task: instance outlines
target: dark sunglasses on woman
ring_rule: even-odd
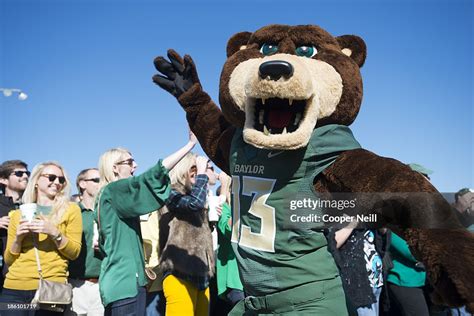
[[[130,165],[128,166],[133,167],[133,165],[135,161],[133,158],[130,158],[128,159],[114,163],[117,165]]]
[[[47,177],[50,182],[53,182],[58,178],[60,184],[64,184],[66,182],[66,178],[63,176],[59,176],[52,174],[42,174],[41,176]]]

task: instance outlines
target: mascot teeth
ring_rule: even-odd
[[[263,127],[264,130],[263,131],[265,135],[269,135],[270,133],[265,125]]]
[[[297,130],[301,121],[303,115],[307,106],[307,100],[295,100],[291,98],[287,99],[273,98],[256,98],[254,111],[255,119],[254,129],[263,133],[267,136],[271,134],[284,134],[291,133]]]
[[[295,118],[294,125],[298,125],[301,119],[301,113],[297,113]]]

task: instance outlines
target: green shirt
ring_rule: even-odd
[[[138,294],[137,286],[144,286],[148,283],[144,270],[145,264],[140,229],[140,215],[148,214],[164,206],[170,192],[170,183],[168,172],[159,161],[155,166],[138,176],[119,180],[111,183],[104,187],[99,196],[98,218],[100,249],[104,256],[101,267],[99,282],[101,295],[104,306],[121,299],[134,297]]]
[[[81,279],[98,278],[100,271],[100,267],[102,262],[100,253],[93,248],[94,223],[96,216],[94,211],[86,208],[82,203],[78,203],[81,209],[83,228],[81,250],[79,256],[76,260],[69,262],[69,278]]]
[[[37,204],[37,212],[38,216],[40,214],[47,216],[51,213],[52,209],[52,206],[45,206]]]
[[[296,150],[275,150],[259,149],[244,142],[241,129],[237,130],[232,141],[230,156],[230,168],[232,175],[232,196],[233,220],[232,243],[239,266],[240,273],[246,294],[255,296],[266,295],[307,283],[334,278],[339,274],[336,265],[327,248],[327,241],[320,227],[290,227],[290,201],[311,197],[313,199],[318,198],[313,188],[313,179],[336,160],[340,152],[361,148],[348,127],[339,125],[328,125],[314,130],[307,146]]]
[[[239,275],[236,258],[231,245],[231,228],[228,223],[228,222],[231,217],[231,207],[226,203],[224,202],[221,216],[217,224],[218,242],[219,247],[217,253],[216,271],[218,296],[224,295],[227,289],[233,289],[244,290]]]
[[[425,270],[415,267],[417,260],[413,257],[405,240],[396,234],[392,232],[392,238],[390,248],[390,252],[393,263],[393,268],[388,272],[387,281],[399,286],[410,287],[420,287],[425,285],[426,275]]]

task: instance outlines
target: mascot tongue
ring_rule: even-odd
[[[268,122],[269,128],[283,128],[289,126],[293,113],[288,111],[282,110],[270,110],[268,114]]]

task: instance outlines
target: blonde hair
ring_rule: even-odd
[[[170,179],[172,188],[177,191],[183,194],[189,193],[191,189],[191,185],[188,179],[189,179],[188,174],[191,168],[196,166],[196,159],[197,155],[189,151],[171,170],[169,174]]]
[[[22,197],[23,203],[36,203],[38,198],[37,189],[37,183],[39,178],[42,174],[44,169],[49,166],[54,166],[60,169],[64,176],[66,181],[63,185],[61,190],[56,195],[54,199],[51,212],[48,216],[55,225],[59,224],[68,207],[70,203],[70,197],[69,197],[71,188],[70,181],[65,170],[58,162],[52,161],[48,161],[41,163],[37,164],[33,169],[27,185]]]
[[[101,155],[98,166],[100,176],[100,180],[99,187],[101,188],[110,183],[118,180],[118,175],[114,171],[114,165],[122,159],[124,155],[128,154],[131,155],[131,154],[127,149],[118,147],[119,148],[113,148],[108,150]]]

